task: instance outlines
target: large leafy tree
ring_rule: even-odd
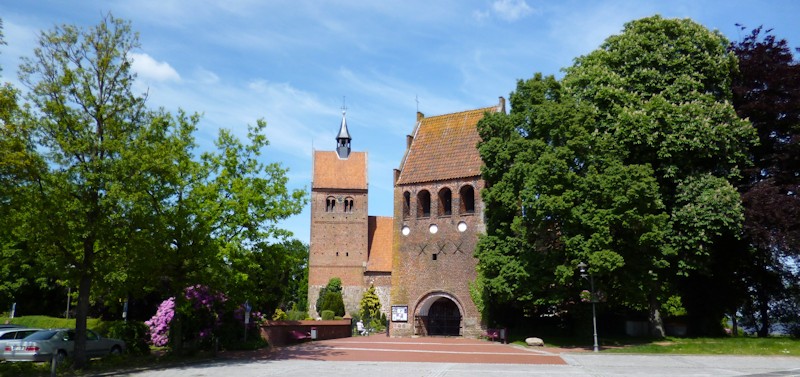
[[[488,206],[487,235],[481,240],[478,251],[479,265],[489,296],[506,302],[512,298],[539,305],[567,299],[562,290],[575,283],[575,267],[580,260],[588,262],[599,286],[619,304],[635,308],[649,307],[653,334],[663,336],[660,315],[661,303],[675,292],[675,275],[705,274],[721,239],[737,232],[742,216],[738,196],[728,179],[736,176],[747,157],[746,148],[755,140],[751,125],[739,119],[730,104],[730,71],[736,59],[726,51],[727,40],[689,20],[666,20],[656,16],[627,23],[622,34],[610,37],[597,50],[576,60],[561,82],[540,76],[519,85],[511,97],[512,113],[489,116],[481,124],[481,154],[486,166],[483,173],[489,187],[483,194]]]
[[[25,59],[20,68],[20,79],[30,89],[27,97],[35,110],[33,118],[25,127],[36,150],[29,150],[46,162],[26,177],[32,188],[26,200],[26,228],[20,232],[32,250],[37,250],[37,259],[52,261],[50,271],[78,286],[75,357],[77,367],[81,367],[86,361],[86,321],[89,309],[91,290],[97,279],[111,273],[125,258],[117,252],[119,238],[114,235],[120,229],[130,229],[125,225],[126,203],[130,202],[133,192],[127,183],[141,174],[141,166],[135,163],[149,158],[134,147],[160,133],[159,124],[149,122],[151,118],[144,106],[144,98],[132,93],[131,87],[134,76],[130,69],[129,53],[138,46],[137,36],[132,32],[128,23],[108,15],[98,26],[88,29],[65,25],[41,34],[33,57]]]
[[[800,68],[785,40],[779,40],[759,26],[742,40],[730,45],[730,49],[739,59],[738,70],[733,72],[733,103],[739,115],[750,120],[757,131],[760,143],[751,149],[753,165],[744,171],[743,179],[738,184],[745,210],[744,237],[738,246],[754,262],[741,265],[739,269],[747,285],[749,294],[742,303],[747,315],[757,327],[759,336],[769,335],[771,322],[787,315],[797,322],[796,308],[800,299],[797,295],[800,284],[800,272],[795,268],[800,262],[800,199],[797,194],[800,190]]]

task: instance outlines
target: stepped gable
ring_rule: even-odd
[[[397,185],[420,183],[479,176],[482,163],[477,147],[480,138],[476,127],[479,120],[483,118],[486,112],[496,112],[500,110],[497,106],[435,116],[426,118],[418,112],[418,123],[407,153],[400,170],[400,174],[397,181]]]

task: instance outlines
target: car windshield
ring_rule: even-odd
[[[44,331],[39,331],[32,334],[23,339],[27,340],[45,340],[49,339],[55,335],[56,331],[46,330],[42,330]]]

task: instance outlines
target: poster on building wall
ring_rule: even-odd
[[[391,322],[408,322],[408,306],[392,306],[391,317]]]

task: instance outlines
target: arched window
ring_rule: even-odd
[[[452,215],[452,194],[450,189],[445,187],[440,190],[438,194],[438,216],[448,216]]]
[[[470,214],[475,212],[475,199],[474,188],[469,185],[465,185],[459,190],[460,196],[460,211],[462,214],[466,213]]]
[[[406,190],[403,194],[403,217],[406,218],[410,216],[410,200],[411,194],[407,191]]]
[[[330,196],[326,198],[326,212],[333,212],[335,209],[336,200],[334,197]]]
[[[426,190],[421,190],[417,195],[417,217],[430,217],[431,205],[431,197],[430,192]]]
[[[354,199],[351,197],[346,197],[344,201],[344,212],[351,212],[353,211],[353,207]]]

